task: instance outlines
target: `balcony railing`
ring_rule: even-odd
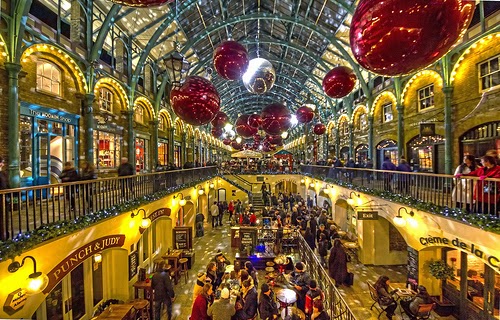
[[[495,179],[471,176],[464,176],[456,177],[452,175],[391,171],[341,167],[337,168],[325,166],[306,165],[301,167],[301,171],[305,174],[329,182],[411,206],[434,213],[444,215],[492,231],[500,233],[500,179]],[[477,215],[477,213],[484,213],[484,215]]]
[[[95,214],[114,208],[118,210],[120,205],[128,204],[138,206],[145,197],[152,196],[159,192],[171,193],[178,189],[208,178],[217,174],[217,167],[198,168],[145,174],[124,177],[106,178],[68,183],[54,184],[4,190],[0,191],[0,241],[12,239],[21,234],[61,221],[74,221],[83,217],[87,217],[89,221],[97,220]]]

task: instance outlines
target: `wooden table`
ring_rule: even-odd
[[[118,319],[116,320],[128,319],[130,315],[131,311],[133,307],[133,304],[113,304],[109,306],[96,318],[99,319]]]
[[[395,290],[394,294],[400,299],[405,300],[410,299],[416,295],[417,294],[416,292],[412,290],[407,288],[405,283],[390,283],[390,289]]]
[[[147,281],[137,281],[137,282],[133,284],[134,290],[134,298],[136,299],[140,299],[139,292],[139,290],[143,290],[143,298],[149,301],[150,306],[149,308],[150,318],[153,319],[153,290],[152,288],[150,279],[147,279]]]
[[[172,266],[174,273],[174,281],[176,285],[180,276],[179,267],[178,263],[180,258],[182,254],[182,250],[174,250],[169,253],[171,254],[165,254],[165,255],[161,257],[166,261],[168,265]]]

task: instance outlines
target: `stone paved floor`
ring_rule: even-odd
[[[180,320],[184,320],[188,319],[191,312],[193,285],[196,279],[196,274],[200,271],[205,271],[208,263],[214,256],[216,251],[219,249],[225,254],[228,259],[233,260],[236,251],[230,247],[229,227],[220,227],[214,231],[210,226],[206,225],[205,230],[205,236],[201,238],[195,238],[194,247],[196,253],[194,266],[189,272],[189,279],[187,285],[182,278],[174,288],[177,297],[173,306],[173,319]],[[355,284],[351,287],[339,287],[341,293],[358,320],[376,320],[378,314],[369,310],[372,303],[365,281],[370,281],[374,283],[379,276],[386,273],[390,278],[392,282],[406,282],[405,266],[373,266],[367,267],[361,264],[357,264],[349,263],[349,269],[355,273]],[[450,320],[456,318],[450,317],[445,318],[434,315],[434,319],[441,320]],[[407,319],[407,317],[402,318],[398,312],[394,319]],[[163,314],[162,320],[167,319],[166,314]],[[262,278],[264,272],[259,272]],[[380,319],[386,319],[383,315]],[[262,279],[259,283],[264,283]]]

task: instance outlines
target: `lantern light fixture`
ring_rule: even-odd
[[[145,210],[141,208],[136,213],[132,212],[131,214],[131,218],[133,218],[138,215],[142,213],[141,212],[143,213],[143,217],[141,221],[140,228],[143,229],[147,229],[151,224],[151,220],[146,216],[146,212]]]
[[[175,199],[180,196],[179,205],[183,207],[184,206],[186,205],[186,200],[184,198],[183,194],[179,192],[178,194],[174,196],[174,200]]]
[[[20,268],[24,266],[26,259],[30,259],[33,261],[34,269],[33,273],[29,275],[26,290],[27,294],[34,294],[42,292],[46,288],[48,284],[49,280],[47,276],[41,272],[37,272],[36,267],[36,259],[32,256],[27,256],[22,259],[21,264],[17,261],[12,262],[8,267],[8,271],[11,273],[17,272]]]
[[[347,203],[352,206],[355,204],[355,199],[353,197],[353,193],[354,195],[354,196],[358,198],[358,203],[360,200],[360,194],[357,193],[353,191],[351,191],[348,200],[347,198]]]
[[[409,221],[410,226],[415,227],[415,225],[419,225],[418,224],[414,218],[413,219],[414,213],[413,211],[407,211],[409,210],[405,208],[407,207],[400,207],[398,210],[397,217],[396,215],[393,219],[394,224],[397,226],[402,227],[406,226],[407,221],[405,219],[402,215],[401,217],[401,211],[403,211],[410,215],[410,218],[408,218],[408,223]]]

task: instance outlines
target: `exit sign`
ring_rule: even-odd
[[[358,220],[378,220],[378,211],[357,211]]]

